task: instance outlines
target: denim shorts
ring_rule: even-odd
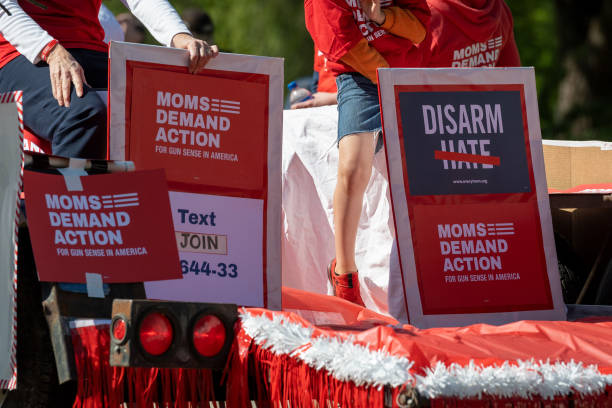
[[[381,120],[377,85],[373,83],[368,79],[360,74],[356,73],[345,73],[337,76],[336,81],[338,89],[338,133],[337,142],[339,143],[344,136],[357,133],[372,132],[376,132],[381,133]]]

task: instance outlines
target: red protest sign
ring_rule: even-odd
[[[165,168],[170,182],[219,187],[224,190],[235,189],[255,191],[260,197],[265,185],[268,123],[267,117],[268,95],[268,76],[207,70],[197,75],[185,73],[177,67],[133,61],[128,61],[126,81],[126,155],[141,168]]]
[[[436,205],[428,204],[412,206],[415,256],[424,314],[488,313],[502,311],[512,311],[546,309],[553,308],[544,257],[539,224],[531,220],[538,220],[537,203],[533,200],[525,203],[503,203],[492,205],[485,201],[479,204]]]
[[[133,172],[87,176],[42,174],[29,171],[24,172],[27,217],[38,274],[41,281],[73,282],[85,282],[85,273],[100,274],[105,283],[152,281],[181,278],[181,274],[176,245],[165,244],[174,241],[174,236],[167,188],[163,170]]]

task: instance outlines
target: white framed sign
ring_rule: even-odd
[[[281,304],[281,176],[283,59],[220,53],[199,74],[188,74],[187,69],[188,53],[184,50],[128,43],[112,43],[110,50],[110,98],[109,148],[111,159],[132,160],[137,169],[164,168],[167,176],[179,249],[184,272],[185,261],[190,265],[180,281],[169,283],[163,289],[161,284],[146,284],[148,296],[162,299],[227,302],[279,309]],[[242,240],[243,231],[254,232],[258,239]],[[228,265],[237,266],[236,278],[228,278]],[[248,287],[258,292],[245,297],[243,289]],[[239,260],[238,252],[258,255]],[[226,276],[220,276],[222,265],[226,266]],[[180,248],[183,239],[191,249]],[[227,254],[219,253],[225,247]]]
[[[183,278],[179,280],[151,282],[147,282],[145,286],[148,297],[182,301],[230,302],[247,306],[263,305],[263,280],[259,278],[262,274],[263,234],[263,216],[264,204],[263,200],[177,192],[170,192],[172,212]]]
[[[0,389],[15,389],[17,384],[17,357],[16,353],[17,339],[17,286],[18,224],[20,211],[19,202],[19,195],[22,190],[22,173],[24,156],[22,148],[23,144],[23,124],[22,91],[0,93],[0,140],[2,140],[2,149],[0,149],[0,189],[2,196],[0,203],[0,267],[2,283],[0,287],[0,320],[2,327],[0,331]]]
[[[522,319],[554,320],[565,319],[546,183],[533,68],[496,68],[458,69],[380,69],[378,73],[382,115],[400,262],[410,323],[419,327],[452,326],[485,323],[499,324]]]

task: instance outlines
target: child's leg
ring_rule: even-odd
[[[336,259],[335,273],[340,274],[357,271],[355,260],[355,244],[357,231],[363,203],[363,196],[371,175],[375,145],[373,132],[360,133],[348,135],[342,138],[339,143],[339,156],[337,184],[334,193],[333,202],[335,237]]]
[[[333,202],[336,257],[328,265],[328,276],[334,290],[334,295],[359,305],[365,306],[360,294],[360,288],[355,257],[355,243],[363,202],[364,193],[372,173],[372,163],[375,150],[374,135],[380,131],[381,125],[377,86],[368,79],[357,73],[348,73],[337,76],[338,94],[338,141],[339,155],[337,184],[335,189]]]

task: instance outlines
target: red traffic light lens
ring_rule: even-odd
[[[169,348],[173,339],[173,328],[169,319],[161,313],[157,312],[151,312],[143,318],[139,328],[139,336],[140,342],[145,352],[155,356],[158,356],[166,352]]]
[[[115,340],[121,342],[124,340],[127,333],[127,325],[126,321],[122,318],[118,318],[112,322],[112,334]]]
[[[223,347],[226,337],[225,327],[219,318],[213,315],[206,315],[199,318],[195,324],[193,330],[193,344],[197,352],[201,355],[207,357],[212,357],[219,353]]]

